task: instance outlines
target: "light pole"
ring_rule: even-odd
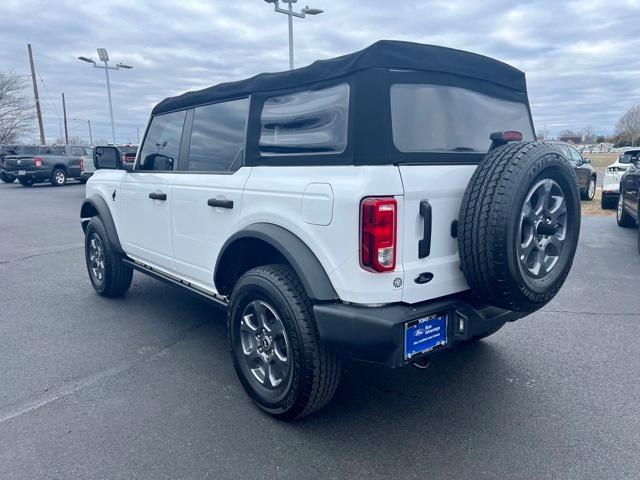
[[[288,15],[289,50],[289,68],[291,71],[294,67],[293,42],[293,17],[304,18],[308,15],[316,15],[324,12],[323,10],[314,8],[307,6],[299,12],[293,10],[292,4],[297,2],[297,0],[280,0],[284,3],[288,4],[288,8],[286,9],[280,7],[279,0],[263,0],[267,3],[273,3],[275,12]]]
[[[87,118],[86,122],[88,126],[89,135],[90,141],[90,145],[93,145],[92,134],[90,119],[89,121]],[[85,120],[83,119],[77,118],[73,118],[70,120],[75,121],[85,122]]]
[[[116,143],[115,130],[114,123],[111,93],[109,73],[109,70],[130,69],[134,67],[120,63],[119,63],[114,66],[109,65],[109,58],[106,49],[102,48],[98,48],[97,50],[100,61],[104,63],[104,65],[98,65],[93,59],[82,56],[77,58],[81,60],[93,64],[94,68],[100,68],[105,70],[108,96],[110,118],[112,134],[113,145],[117,144]]]

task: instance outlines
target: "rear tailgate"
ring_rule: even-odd
[[[31,171],[35,169],[35,163],[33,154],[28,156],[5,156],[5,171],[17,173],[21,170],[29,170]]]
[[[399,167],[404,189],[403,218],[401,223],[403,244],[402,252],[402,264],[404,272],[403,302],[415,303],[469,289],[459,266],[457,239],[451,235],[452,223],[457,219],[464,191],[476,167],[472,165],[401,165]],[[431,235],[426,238],[424,225],[430,211],[431,220]],[[427,241],[423,246],[423,255],[420,259],[419,248],[421,239]],[[421,216],[421,202],[426,202],[423,216]],[[429,254],[425,255],[426,247],[430,243]],[[432,279],[425,282],[431,275]]]

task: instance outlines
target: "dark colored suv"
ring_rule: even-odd
[[[596,190],[597,173],[591,164],[591,160],[582,156],[574,147],[565,143],[555,142],[558,147],[570,162],[578,179],[581,199],[590,201],[594,198]]]
[[[621,178],[620,183],[620,192],[618,200],[617,213],[617,222],[620,227],[634,227],[640,224],[640,158],[636,158],[635,162],[631,163],[628,169]],[[640,253],[640,233],[639,231],[638,242],[638,248]]]

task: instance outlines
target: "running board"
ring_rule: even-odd
[[[127,265],[134,269],[151,277],[169,284],[178,286],[186,290],[187,292],[210,301],[214,303],[218,306],[226,308],[228,306],[228,302],[226,298],[206,291],[186,281],[173,276],[141,262],[127,258],[123,258],[122,261]]]

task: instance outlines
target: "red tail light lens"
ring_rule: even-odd
[[[81,172],[84,172],[84,157],[80,157],[80,168]]]
[[[361,266],[368,270],[379,272],[391,271],[395,269],[396,263],[397,204],[394,198],[386,197],[372,197],[363,199],[361,206]]]
[[[36,167],[42,167],[42,158],[37,156],[35,157],[34,158],[34,162]]]

